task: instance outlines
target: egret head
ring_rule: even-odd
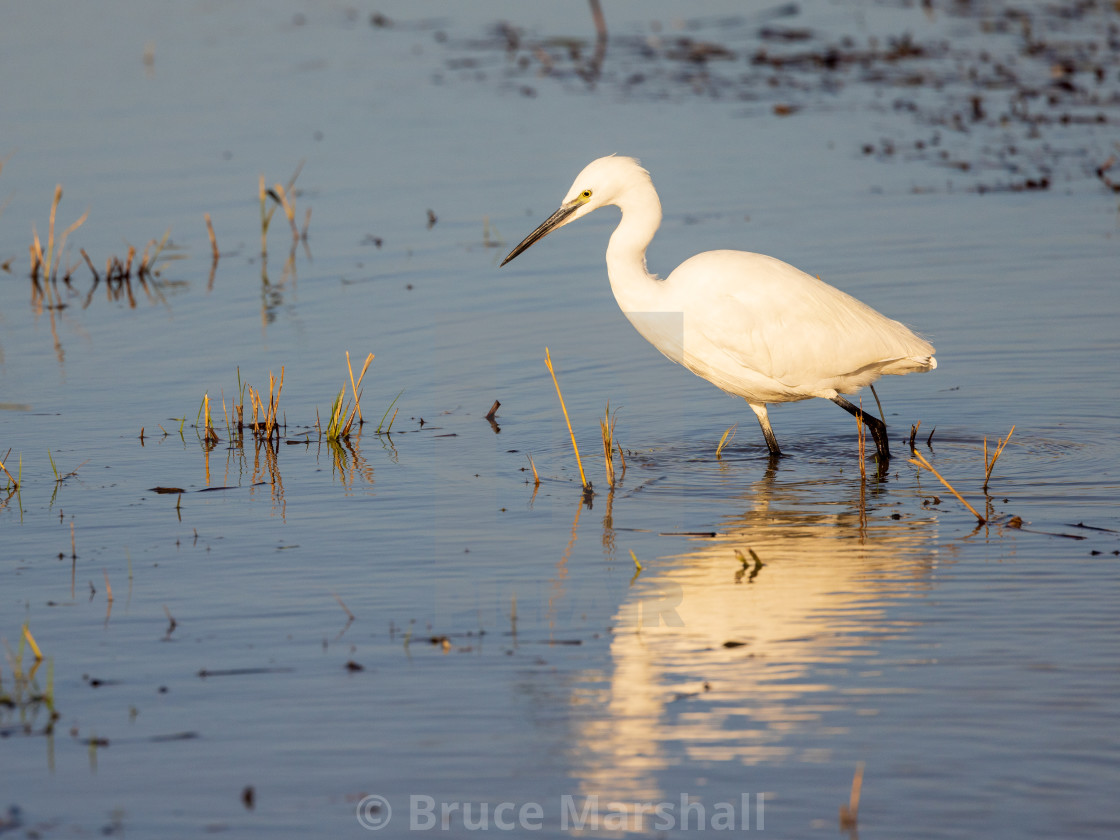
[[[558,210],[547,219],[510,252],[500,265],[505,265],[547,234],[603,206],[620,203],[623,196],[636,185],[651,186],[650,177],[635,158],[613,156],[601,157],[587,165],[576,178]]]

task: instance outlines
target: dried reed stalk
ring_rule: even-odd
[[[583,469],[578,447],[574,433],[551,360],[548,348],[546,347],[545,363],[553,379],[570,435],[580,475],[582,487],[585,493],[591,493],[592,489],[591,485],[587,480]]]
[[[915,450],[911,453],[915,456],[908,461],[918,467],[923,467],[934,474],[957,499],[968,508],[968,510],[978,519],[978,524],[983,525],[987,520],[974,509],[961,495],[929,462],[919,451]]]
[[[204,217],[212,250],[213,263],[217,263],[220,257],[220,252],[216,240],[216,238],[209,213],[204,213]]]
[[[855,829],[858,824],[858,812],[861,794],[864,763],[860,761],[854,773],[848,805],[840,805],[839,820],[842,828],[850,830]]]
[[[998,459],[1002,453],[1015,429],[1014,424],[1005,439],[999,439],[990,462],[988,460],[988,444],[986,436],[984,438],[984,448],[985,478],[982,488],[986,493],[991,474]]]
[[[604,452],[606,478],[609,487],[615,487],[615,474],[613,458],[615,417],[611,417],[608,400],[604,419],[600,423]]]

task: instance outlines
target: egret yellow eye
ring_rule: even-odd
[[[585,189],[580,195],[581,201],[586,202],[591,198],[592,192],[590,189]]]

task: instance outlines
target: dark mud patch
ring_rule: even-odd
[[[1089,1],[1028,7],[999,0],[925,2],[890,2],[838,11],[841,19],[823,32],[799,4],[779,5],[752,15],[651,21],[638,33],[609,31],[607,39],[596,38],[590,15],[581,36],[526,31],[515,21],[496,22],[480,37],[457,36],[437,27],[431,34],[442,50],[434,84],[493,84],[513,95],[533,98],[549,87],[575,95],[601,95],[647,101],[697,99],[733,105],[739,116],[789,118],[813,110],[859,110],[876,117],[865,141],[850,152],[887,162],[917,161],[946,170],[946,178],[921,190],[1044,191],[1079,182],[1110,192],[1116,189],[1108,176],[1120,111],[1120,13],[1114,3]]]

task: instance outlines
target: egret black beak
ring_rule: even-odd
[[[550,232],[566,223],[571,215],[584,203],[576,200],[564,205],[554,213],[511,251],[501,264],[502,267]]]

